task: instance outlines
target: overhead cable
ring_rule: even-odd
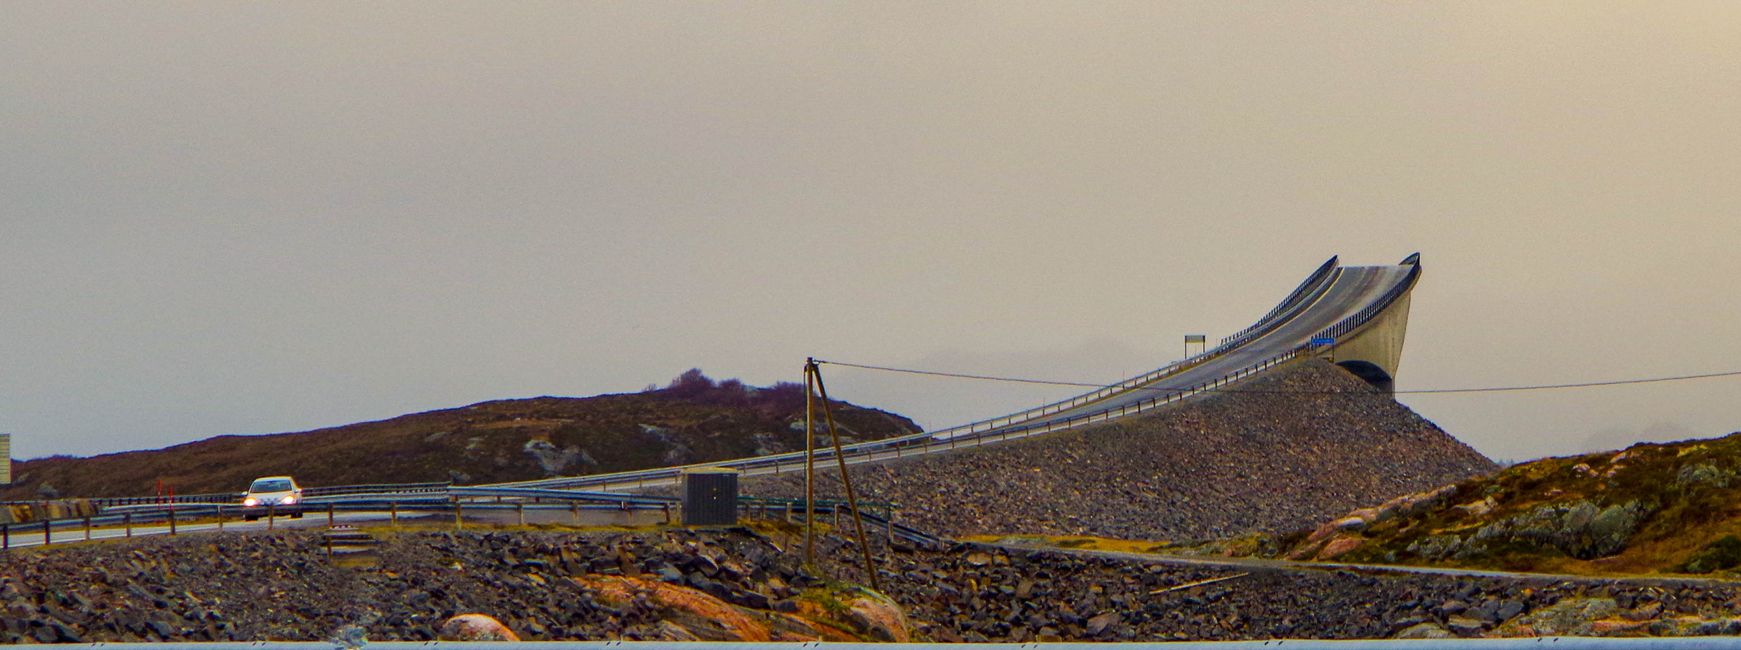
[[[1569,383],[1479,387],[1395,390],[1393,394],[1445,394],[1510,392],[1585,388],[1697,380],[1741,376],[1741,370],[1723,372],[1644,378]],[[1118,384],[1109,384],[972,374],[900,368],[816,359],[816,363],[877,371],[964,379],[1101,389],[1116,388]],[[1191,387],[1139,386],[1131,390],[1170,392],[1184,392],[1190,390],[1225,393],[1300,394],[1329,394],[1349,392],[1344,390],[1280,390],[1246,389],[1230,387],[1205,388]]]

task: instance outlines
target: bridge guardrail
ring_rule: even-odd
[[[1216,346],[1215,350],[1227,350],[1242,344],[1273,329],[1276,324],[1285,319],[1281,318],[1285,313],[1293,313],[1309,304],[1330,287],[1338,272],[1339,256],[1332,256],[1280,303],[1250,327],[1223,338]]]
[[[873,441],[843,448],[843,452],[866,455],[867,461],[901,457],[902,448],[925,447],[923,453],[947,440],[949,449],[959,446],[958,440],[970,441],[968,446],[983,445],[989,437],[1004,440],[1060,430],[1143,412],[1219,387],[1306,355],[1313,354],[1324,347],[1307,342],[1289,351],[1212,381],[1186,388],[1144,388],[1138,380],[1183,364],[1176,364],[1088,394],[1101,395],[1137,389],[1171,391],[1174,395],[1082,415],[1036,428],[1012,424],[984,431],[970,431],[967,436],[944,435],[952,430]],[[561,479],[550,479],[540,482],[549,485],[618,485],[633,480],[638,487],[672,481],[684,469],[701,466],[724,466],[746,471],[771,468],[775,474],[781,473],[788,461],[802,461],[803,453],[791,453],[720,463],[705,463],[677,468],[665,468]],[[1418,257],[1412,256],[1404,262],[1412,266],[1404,278],[1358,312],[1323,330],[1319,336],[1343,336],[1365,325],[1414,287],[1420,273]],[[834,451],[828,449],[818,451],[817,458],[831,458]],[[891,451],[895,455],[878,457],[877,451]],[[1204,360],[1210,355],[1201,355],[1188,361]]]
[[[1407,265],[1411,266],[1403,280],[1394,285],[1378,298],[1358,312],[1321,331],[1313,338],[1325,338],[1338,339],[1356,330],[1387,309],[1398,299],[1412,289],[1418,281],[1421,271],[1417,253],[1408,259],[1416,261]]]
[[[1220,356],[1232,350],[1225,342],[1214,349],[1087,393],[1016,413],[935,431],[915,433],[845,446],[842,451],[857,453],[924,444],[928,441],[971,438],[983,432],[1000,430],[1024,422],[1071,410],[1140,387]],[[701,463],[646,470],[633,470],[577,477],[567,477],[514,482],[502,484],[531,487],[557,487],[616,483],[654,475],[676,475],[686,470],[704,467],[726,467],[745,469],[803,458],[803,452],[780,454],[721,462]],[[1272,329],[1278,317],[1304,307],[1327,290],[1338,271],[1338,257],[1334,256],[1316,270],[1274,309],[1257,323],[1243,332],[1246,336],[1239,345]]]

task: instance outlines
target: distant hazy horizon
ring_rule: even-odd
[[[1350,264],[1390,264],[1417,250],[1423,257],[1398,389],[1569,382],[1741,370],[1741,255],[1741,5],[1730,3],[874,3],[293,3],[9,3],[0,7],[0,423],[19,458],[153,448],[224,434],[305,430],[502,398],[635,391],[693,367],[760,385],[797,378],[805,356],[951,371],[1109,382],[1177,359],[1184,333],[1223,336],[1250,323],[1332,253]],[[1741,430],[1741,379],[1536,393],[1401,396],[1401,401],[1490,456],[1514,459]],[[834,396],[903,413],[933,429],[1024,408],[1074,391],[829,369]]]

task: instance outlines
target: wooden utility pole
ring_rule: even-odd
[[[857,541],[862,554],[865,570],[873,590],[880,591],[879,581],[873,565],[863,526],[863,520],[859,513],[859,508],[840,443],[840,433],[832,417],[831,409],[824,384],[817,363],[812,359],[808,361],[809,375],[813,380],[821,400],[828,430],[830,434],[834,454],[843,484],[848,504],[851,509],[856,530]]]
[[[805,390],[805,458],[804,473],[805,495],[804,544],[804,563],[808,566],[814,566],[814,532],[813,528],[814,500],[814,401],[815,385],[814,372],[815,364],[813,358],[808,358],[804,368]]]

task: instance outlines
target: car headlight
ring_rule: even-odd
[[[251,507],[259,505],[259,499],[252,497],[248,497],[243,500],[242,504],[246,507]]]
[[[292,496],[287,496],[282,499],[281,504],[284,505],[291,505],[297,502],[296,497]]]

